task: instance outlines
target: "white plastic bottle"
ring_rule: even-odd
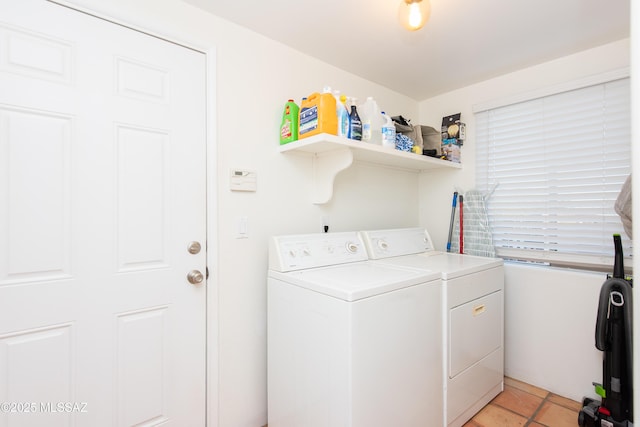
[[[383,147],[394,149],[396,148],[395,140],[396,132],[395,126],[391,117],[384,112],[381,113],[383,118],[382,133],[382,143]]]
[[[362,123],[362,141],[377,144],[382,144],[382,118],[377,103],[372,97],[368,97],[365,102],[358,106],[358,110]]]

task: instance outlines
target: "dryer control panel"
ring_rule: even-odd
[[[357,232],[344,232],[340,233],[326,233],[299,235],[275,236],[271,238],[269,249],[269,268],[276,271],[283,272],[355,262],[367,260],[367,253],[360,237]]]
[[[427,231],[421,228],[407,228],[403,229],[392,229],[386,230],[364,231],[360,233],[365,244],[370,259],[380,259],[405,255],[410,255],[420,253],[429,252],[434,250],[431,239]]]

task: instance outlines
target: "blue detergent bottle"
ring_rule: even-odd
[[[357,111],[357,108],[355,104],[355,99],[354,102],[351,106],[351,112],[349,116],[349,138],[355,140],[362,141],[362,123]]]
[[[340,90],[334,90],[334,96],[336,99],[337,114],[338,128],[337,136],[348,138],[349,130],[349,112],[346,107],[342,99],[346,99],[345,95],[340,95]]]

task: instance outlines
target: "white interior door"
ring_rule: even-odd
[[[190,284],[186,277],[191,270],[206,270],[205,117],[205,54],[42,0],[0,0],[0,241],[0,426],[134,426],[205,426],[205,284]],[[199,242],[203,249],[195,255],[187,251],[190,242]]]

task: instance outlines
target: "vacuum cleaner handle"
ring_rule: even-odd
[[[615,255],[614,260],[613,277],[623,279],[624,277],[624,259],[621,238],[620,234],[613,234],[614,245]]]

